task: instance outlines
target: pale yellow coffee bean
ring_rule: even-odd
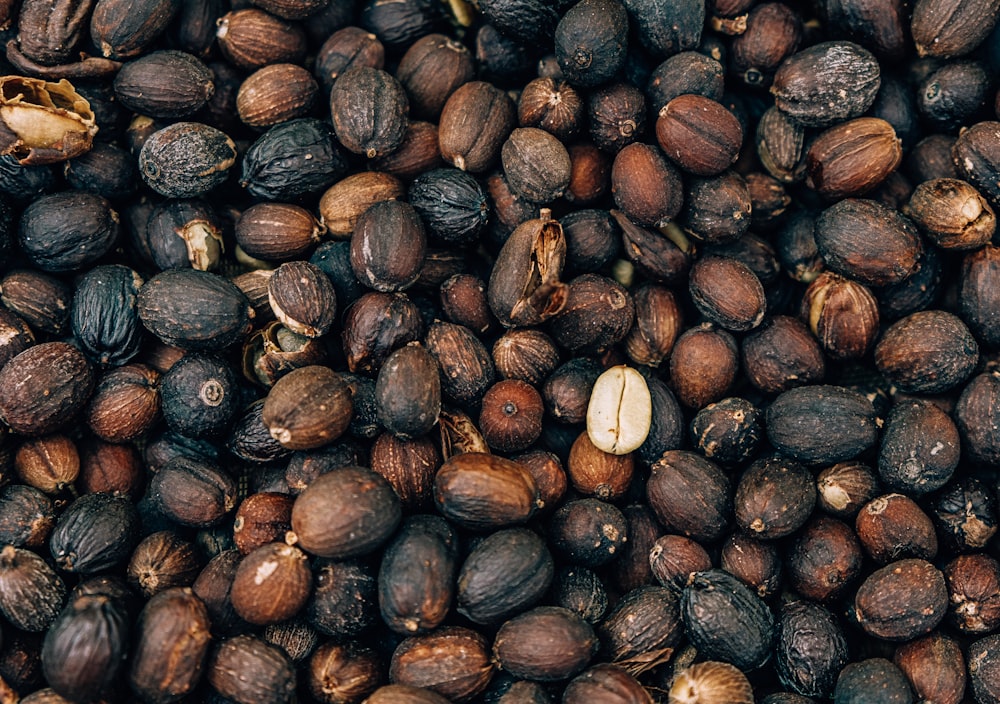
[[[641,446],[650,431],[652,411],[651,397],[645,380],[637,370],[623,364],[606,370],[596,381],[593,387],[587,411],[587,432],[592,443],[604,452],[619,455],[627,454]]]

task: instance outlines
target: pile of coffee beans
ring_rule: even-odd
[[[0,691],[0,704],[816,704],[1000,703],[1000,242],[994,208],[1000,207],[1000,0],[0,0]]]

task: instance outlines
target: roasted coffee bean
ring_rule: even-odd
[[[802,20],[796,11],[782,3],[763,3],[758,6],[753,6],[746,15],[744,21],[745,30],[733,38],[731,62],[739,77],[749,86],[765,86],[773,80],[775,70],[791,55],[795,52],[802,40],[803,33]]]
[[[538,486],[530,472],[520,464],[497,456],[472,452],[454,455],[443,464],[435,476],[434,487],[435,505],[446,517],[464,527],[482,530],[526,522],[539,506]]]
[[[377,416],[381,425],[402,439],[412,439],[423,435],[429,431],[437,421],[441,410],[441,388],[438,365],[426,348],[417,343],[411,343],[390,354],[379,371],[375,389],[375,397]]]
[[[781,557],[774,543],[756,539],[741,532],[731,534],[723,544],[720,554],[719,567],[735,576],[752,589],[762,598],[768,598],[779,590],[782,580],[782,570]]]
[[[952,638],[938,632],[926,637],[909,642],[898,647],[893,658],[894,664],[901,669],[909,681],[916,695],[925,699],[934,699],[946,704],[959,704],[965,692],[967,679],[965,661],[962,651]]]
[[[949,415],[931,403],[916,400],[894,405],[883,426],[878,465],[879,477],[888,488],[912,495],[922,495],[940,488],[950,479],[960,460],[960,439],[956,425]]]
[[[0,542],[19,548],[38,549],[46,543],[56,521],[56,516],[52,501],[41,490],[22,484],[13,484],[0,489]]]
[[[777,106],[791,118],[806,127],[825,127],[863,114],[873,103],[880,84],[880,67],[875,57],[863,47],[848,41],[829,41],[812,46],[789,57],[777,70],[771,90]]]
[[[306,677],[310,692],[317,701],[333,704],[337,702],[355,702],[363,700],[377,688],[381,678],[382,663],[374,651],[351,644],[344,645],[328,642],[318,647],[309,659]]]
[[[824,211],[816,222],[815,237],[819,251],[828,266],[836,272],[872,286],[881,286],[899,282],[912,273],[915,268],[922,249],[918,232],[909,220],[891,209],[875,201],[858,199],[845,199]]]
[[[74,295],[70,319],[74,334],[88,356],[96,365],[118,367],[131,359],[138,353],[141,340],[141,328],[136,306],[136,296],[143,283],[138,273],[123,265],[106,265],[93,268],[80,279]]]
[[[296,547],[280,542],[272,542],[261,546],[244,556],[233,578],[230,596],[235,612],[249,623],[257,625],[268,625],[282,622],[297,614],[309,598],[312,586],[312,573],[305,554]]]
[[[689,290],[695,306],[701,314],[712,322],[729,331],[745,331],[755,328],[762,322],[766,309],[766,301],[763,287],[755,274],[744,264],[733,258],[708,256],[696,261],[689,273]]]
[[[699,411],[692,421],[689,430],[689,434],[696,448],[708,458],[726,466],[732,466],[741,464],[752,457],[756,451],[763,436],[762,412],[746,399],[731,397],[709,405]]]
[[[14,470],[19,480],[30,486],[51,494],[57,494],[71,486],[78,476],[80,465],[79,454],[76,446],[70,438],[60,434],[56,434],[26,441],[18,448],[14,458]]]
[[[320,560],[316,563],[315,589],[306,608],[307,621],[321,633],[343,639],[357,636],[373,625],[378,617],[378,608],[376,598],[377,582],[372,570],[361,562],[347,561]]]
[[[73,600],[61,613],[46,635],[41,654],[42,668],[48,682],[54,690],[71,699],[93,699],[108,691],[116,681],[124,661],[124,652],[127,646],[128,614],[122,603],[105,596],[82,596]]]
[[[713,178],[696,178],[689,181],[685,205],[681,218],[686,232],[696,238],[709,244],[738,244],[746,233],[751,223],[751,197],[745,179],[730,169]]]
[[[180,525],[196,527],[206,527],[217,524],[236,506],[236,483],[225,471],[209,462],[179,457],[169,462],[156,473],[150,483],[149,490],[150,498],[162,513]]]
[[[236,147],[232,139],[216,128],[198,122],[176,122],[154,133],[143,144],[139,157],[140,172],[147,185],[161,195],[176,198],[188,198],[204,195],[224,182],[236,159]]]
[[[147,602],[139,616],[136,645],[131,653],[129,668],[129,685],[139,696],[152,701],[169,701],[177,699],[194,690],[202,675],[205,661],[211,642],[209,614],[201,600],[190,589],[174,588],[162,592]]]
[[[699,3],[679,3],[675,5],[651,0],[626,0],[624,4],[629,14],[630,20],[637,25],[637,31],[642,45],[655,56],[671,56],[679,52],[693,49],[698,45],[705,20],[705,7]]]
[[[683,196],[680,174],[653,146],[637,142],[622,148],[615,157],[612,167],[612,193],[616,204],[631,220],[640,225],[657,226],[677,216],[681,209]]]
[[[227,60],[238,68],[249,72],[270,64],[289,62],[296,63],[305,55],[306,37],[302,25],[293,21],[286,21],[263,10],[255,8],[241,8],[227,13],[217,20],[217,38],[220,51]]]
[[[634,669],[638,672],[655,666],[661,658],[669,658],[680,639],[683,625],[678,607],[679,596],[674,590],[658,586],[642,586],[630,591],[621,598],[616,606],[598,626],[597,631],[602,640],[602,647],[609,657],[620,667]]]
[[[611,561],[627,540],[627,525],[623,514],[613,505],[597,499],[586,498],[566,502],[554,513],[549,525],[549,537],[554,549],[571,563],[593,568],[597,568]]]
[[[672,351],[669,362],[670,380],[677,398],[683,405],[693,409],[700,409],[727,396],[736,378],[739,362],[736,339],[728,332],[710,323],[703,323],[696,327],[690,328],[679,336]]]
[[[489,644],[482,635],[462,627],[445,627],[429,635],[412,637],[403,641],[393,653],[389,668],[389,677],[395,683],[425,688],[448,697],[452,701],[463,702],[473,698],[485,688],[493,674],[494,666],[490,659]]]
[[[848,704],[861,703],[876,693],[879,699],[887,704],[904,704],[913,700],[911,687],[902,672],[887,659],[874,657],[863,661],[850,663],[842,670],[833,693],[834,701]]]
[[[262,412],[263,421],[272,436],[284,447],[294,450],[307,450],[321,447],[337,439],[346,431],[353,412],[353,404],[349,387],[341,376],[327,367],[309,365],[292,371],[277,380],[267,395]]]
[[[343,559],[367,554],[386,541],[398,525],[401,517],[400,503],[386,480],[370,470],[359,467],[345,466],[322,475],[313,481],[296,499],[292,509],[291,522],[295,543],[304,550],[320,557]]]
[[[933,559],[938,551],[938,540],[929,516],[911,499],[900,494],[889,494],[875,498],[864,506],[857,516],[855,526],[857,535],[868,554],[881,565],[905,557]]]
[[[616,702],[638,704],[646,704],[651,701],[651,696],[635,677],[624,671],[608,664],[598,664],[586,670],[570,682],[564,691],[563,699],[568,704],[579,704],[597,699]]]
[[[983,41],[988,33],[985,27],[994,23],[999,10],[991,5],[975,3],[967,7],[956,8],[951,12],[941,12],[945,8],[951,6],[938,0],[922,0],[914,6],[911,28],[918,55],[946,58],[967,54]]]
[[[658,143],[666,154],[683,169],[697,176],[705,177],[719,174],[731,166],[736,159],[743,139],[742,128],[735,116],[719,103],[703,96],[687,94],[676,97],[661,109],[656,124],[656,135]]]
[[[978,345],[966,326],[957,316],[943,311],[919,311],[895,323],[886,330],[875,349],[876,366],[882,374],[904,392],[933,393],[944,391],[965,381],[973,371],[978,359]],[[905,364],[900,357],[906,357]]]
[[[513,101],[501,90],[489,83],[481,81],[469,81],[456,90],[444,104],[439,121],[439,140],[441,155],[445,161],[462,170],[477,174],[485,171],[499,158],[501,146],[515,126],[516,110]]]
[[[493,654],[503,669],[520,678],[545,682],[569,679],[583,670],[597,651],[598,641],[591,626],[579,616],[568,610],[558,607],[542,606],[528,611],[504,623],[498,632],[493,645]]]
[[[908,641],[928,633],[942,621],[947,611],[948,593],[943,574],[926,560],[910,558],[893,562],[874,572],[861,584],[856,593],[854,603],[855,616],[862,629],[874,637],[891,641]]]
[[[173,531],[158,531],[144,538],[136,547],[130,559],[126,572],[130,584],[148,598],[167,589],[175,587],[191,587],[201,570],[200,560],[193,544],[183,539]]]
[[[690,451],[672,450],[664,453],[652,466],[652,473],[646,485],[647,499],[658,520],[667,528],[699,541],[712,541],[722,536],[731,522],[732,502],[730,483],[727,477],[714,463]]]
[[[156,118],[178,118],[192,115],[205,105],[215,89],[211,70],[196,57],[184,52],[172,50],[165,50],[151,53],[124,64],[121,70],[116,74],[114,82],[115,96],[125,107],[134,112]]]
[[[95,263],[115,246],[120,231],[118,214],[106,199],[96,194],[70,191],[64,191],[39,198],[25,209],[18,224],[18,240],[22,250],[36,267],[47,272],[65,272],[76,271]]]
[[[63,606],[67,591],[64,582],[43,559],[28,549],[6,545],[0,552],[0,611],[8,622],[22,630],[32,632],[46,631],[55,620]]]
[[[734,499],[736,523],[739,527],[753,536],[763,539],[774,539],[790,535],[803,525],[812,513],[816,495],[816,485],[811,473],[802,465],[778,456],[757,460],[741,475]]]
[[[222,696],[242,704],[285,704],[294,700],[296,680],[296,672],[290,659],[283,650],[252,635],[240,635],[221,642],[210,656],[205,666],[205,676],[210,685]]]
[[[975,641],[970,645],[966,656],[969,674],[968,680],[977,702],[986,702],[991,698],[995,698],[1000,690],[997,683],[998,675],[997,669],[994,659],[997,647],[1000,646],[1000,637],[993,635]]]
[[[570,83],[586,87],[598,86],[614,76],[624,64],[626,54],[628,21],[625,7],[615,1],[597,0],[586,0],[575,5],[563,15],[556,27],[554,37],[556,57],[560,67]]]
[[[580,567],[559,569],[554,579],[551,592],[554,604],[566,608],[579,614],[590,623],[597,623],[604,615],[608,606],[608,596],[607,591],[600,577],[591,569]]]
[[[733,664],[743,670],[750,670],[761,666],[770,659],[775,635],[774,617],[765,603],[736,578],[721,570],[715,569],[694,574],[681,596],[681,612],[688,637],[704,656]]]
[[[453,583],[457,565],[457,536],[451,527],[441,518],[432,516],[415,516],[405,522],[397,536],[387,548],[381,562],[378,579],[378,600],[382,619],[392,630],[405,635],[430,632],[442,623],[450,608],[455,589]]]
[[[766,424],[769,441],[780,451],[806,464],[829,464],[852,459],[877,441],[875,409],[869,400],[857,392],[843,387],[818,385],[792,389],[781,394],[769,407],[766,414]]]
[[[804,696],[827,697],[833,693],[839,673],[847,663],[847,642],[844,634],[833,614],[823,607],[806,601],[793,601],[782,607],[778,626],[776,656],[776,666],[783,684]]]

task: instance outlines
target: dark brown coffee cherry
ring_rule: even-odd
[[[774,617],[767,605],[737,578],[722,570],[713,569],[697,573],[690,580],[681,597],[681,612],[688,637],[704,656],[732,664],[743,670],[753,670],[770,660],[775,633]]]

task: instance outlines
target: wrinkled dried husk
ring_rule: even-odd
[[[489,447],[479,430],[469,416],[457,409],[442,408],[439,415],[439,425],[441,438],[443,459],[447,460],[456,455],[470,452],[487,454],[491,453]]]
[[[21,165],[38,165],[62,162],[89,151],[98,128],[88,101],[78,94],[72,84],[64,79],[57,83],[19,76],[0,76],[0,154],[16,156]]]
[[[493,312],[504,326],[511,327],[538,324],[558,313],[566,303],[566,285],[560,281],[566,254],[566,242],[561,225],[546,215],[524,222],[515,229],[500,251],[491,276],[488,289],[488,302]]]

